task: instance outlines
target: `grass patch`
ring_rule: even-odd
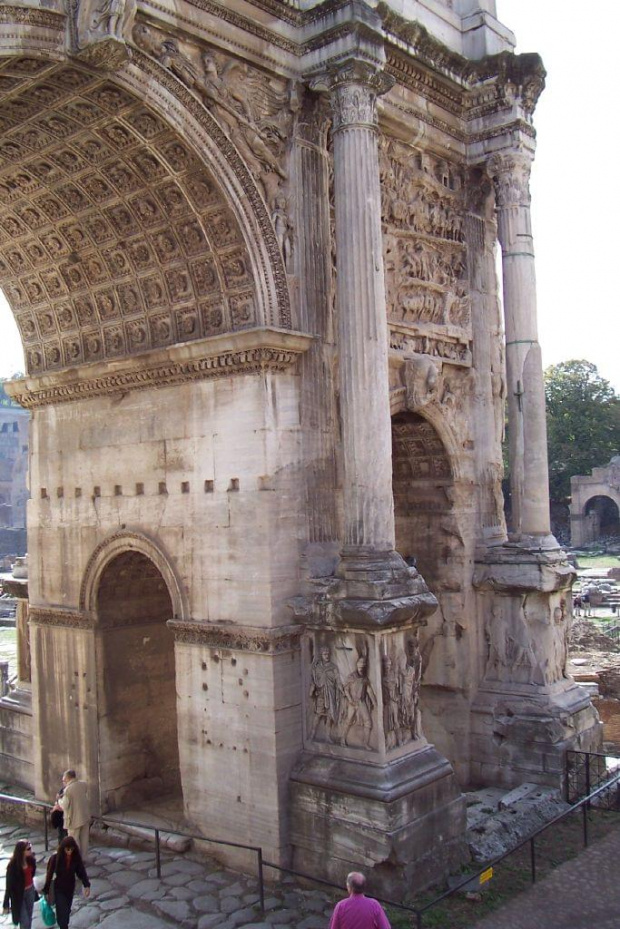
[[[529,844],[504,859],[496,868],[493,877],[477,901],[467,900],[463,894],[455,894],[423,915],[422,929],[469,929],[486,916],[504,905],[531,886],[531,871],[530,848]],[[549,829],[536,839],[535,848],[537,882],[541,880],[557,866],[573,858],[583,850],[583,813],[579,811]],[[593,810],[588,813],[589,844],[592,844],[620,826],[620,813]],[[414,915],[395,909],[388,909],[388,915],[393,929],[409,929],[416,926]],[[439,895],[446,887],[437,887],[408,901],[415,906],[423,906]]]
[[[578,555],[577,560],[579,565],[579,569],[616,567],[620,566],[620,559],[618,556],[609,554]]]

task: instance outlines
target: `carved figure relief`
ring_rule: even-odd
[[[505,682],[532,683],[537,663],[525,608],[527,597],[523,595],[517,607],[513,602],[507,601],[505,605],[498,601],[494,601],[485,631],[488,650],[486,675],[487,679]]]
[[[350,734],[354,729],[357,737],[366,748],[370,747],[373,725],[373,712],[376,706],[376,697],[368,676],[368,658],[362,654],[357,660],[355,670],[348,677],[344,685],[344,691],[347,703],[346,725],[343,738],[343,743],[348,746]]]
[[[404,368],[404,377],[406,392],[406,407],[413,412],[422,408],[432,401],[438,395],[439,381],[439,372],[435,363],[425,355],[413,355],[406,358]]]
[[[333,742],[337,740],[337,731],[341,721],[345,695],[339,671],[336,665],[331,659],[331,652],[329,647],[323,645],[311,666],[310,675],[311,679],[310,694],[313,710],[313,717],[310,738],[314,740],[317,736],[319,727],[323,727],[323,733],[325,740]]]
[[[422,657],[416,633],[411,635],[406,639],[403,650],[398,647],[395,655],[386,654],[383,661],[382,689],[384,712],[384,727],[386,739],[386,747],[390,749],[421,738],[422,734],[419,719],[419,700],[422,671]]]

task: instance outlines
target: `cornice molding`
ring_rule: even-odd
[[[60,32],[64,32],[66,19],[65,14],[50,10],[45,10],[29,7],[2,4],[0,7],[0,24],[13,23],[54,29]]]
[[[95,625],[94,617],[90,613],[67,610],[59,608],[49,607],[37,607],[31,606],[29,610],[29,623],[33,625],[89,630],[94,629]]]
[[[34,378],[26,378],[10,382],[6,385],[7,393],[28,410],[55,404],[155,387],[171,386],[197,380],[205,380],[243,374],[280,373],[287,371],[295,364],[297,357],[308,349],[313,340],[312,336],[287,330],[260,328],[217,336],[197,342],[132,357],[113,363],[97,363]]]
[[[272,655],[299,650],[303,627],[299,625],[286,626],[266,629],[256,627],[206,623],[191,621],[170,620],[167,625],[173,630],[176,642],[213,648],[248,652],[265,655]]]

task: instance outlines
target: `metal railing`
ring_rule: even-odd
[[[598,794],[596,807],[601,808],[619,812],[620,806],[618,792],[611,782],[620,774],[620,757],[610,754],[573,751],[567,751],[565,761],[565,798],[568,803],[574,803],[596,791],[600,787],[607,786],[608,790]]]
[[[497,867],[503,861],[524,847],[529,846],[530,874],[532,883],[536,883],[537,875],[536,842],[543,833],[581,809],[583,846],[587,848],[589,840],[588,821],[587,813],[593,807],[619,810],[618,806],[605,808],[604,797],[612,791],[615,797],[620,793],[620,768],[610,774],[604,779],[600,759],[606,759],[610,756],[579,752],[568,752],[566,759],[565,790],[568,799],[570,790],[588,790],[585,794],[568,808],[536,830],[506,852],[487,862],[477,871],[468,873],[461,881],[422,906],[415,906],[379,897],[375,898],[382,904],[411,914],[415,929],[423,929],[424,916],[432,909],[469,885],[482,884],[481,877]],[[257,859],[257,876],[261,913],[265,912],[264,872],[266,868],[296,877],[308,882],[342,891],[342,885],[264,860],[262,848],[169,829],[162,829],[143,823],[96,816],[90,821],[102,823],[108,826],[125,826],[154,832],[157,877],[161,879],[161,832],[194,840],[253,852]],[[0,802],[7,801],[32,807],[43,811],[46,851],[49,847],[48,811],[52,808],[50,804],[0,794]],[[592,783],[598,778],[598,785],[592,790]]]
[[[155,861],[157,877],[161,880],[162,875],[161,864],[161,832],[174,836],[217,845],[248,851],[256,855],[258,891],[261,912],[265,914],[265,897],[263,852],[261,847],[214,838],[200,834],[190,833],[168,828],[163,829],[145,823],[101,816],[91,816],[91,824],[100,823],[108,827],[121,826],[152,832],[154,836],[155,852]],[[0,794],[0,802],[4,801],[41,810],[43,814],[44,828],[45,850],[49,851],[49,832],[48,813],[52,808],[51,804],[40,801],[29,800],[6,794]]]

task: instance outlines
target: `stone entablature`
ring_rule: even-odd
[[[293,367],[299,355],[308,349],[313,338],[303,333],[295,333],[284,330],[260,329],[216,337],[186,346],[174,346],[163,351],[147,353],[135,360],[119,361],[114,364],[96,364],[40,377],[13,381],[7,388],[13,398],[23,406],[32,409],[52,404],[140,390],[164,385],[169,386],[199,380],[269,372],[285,372]]]

